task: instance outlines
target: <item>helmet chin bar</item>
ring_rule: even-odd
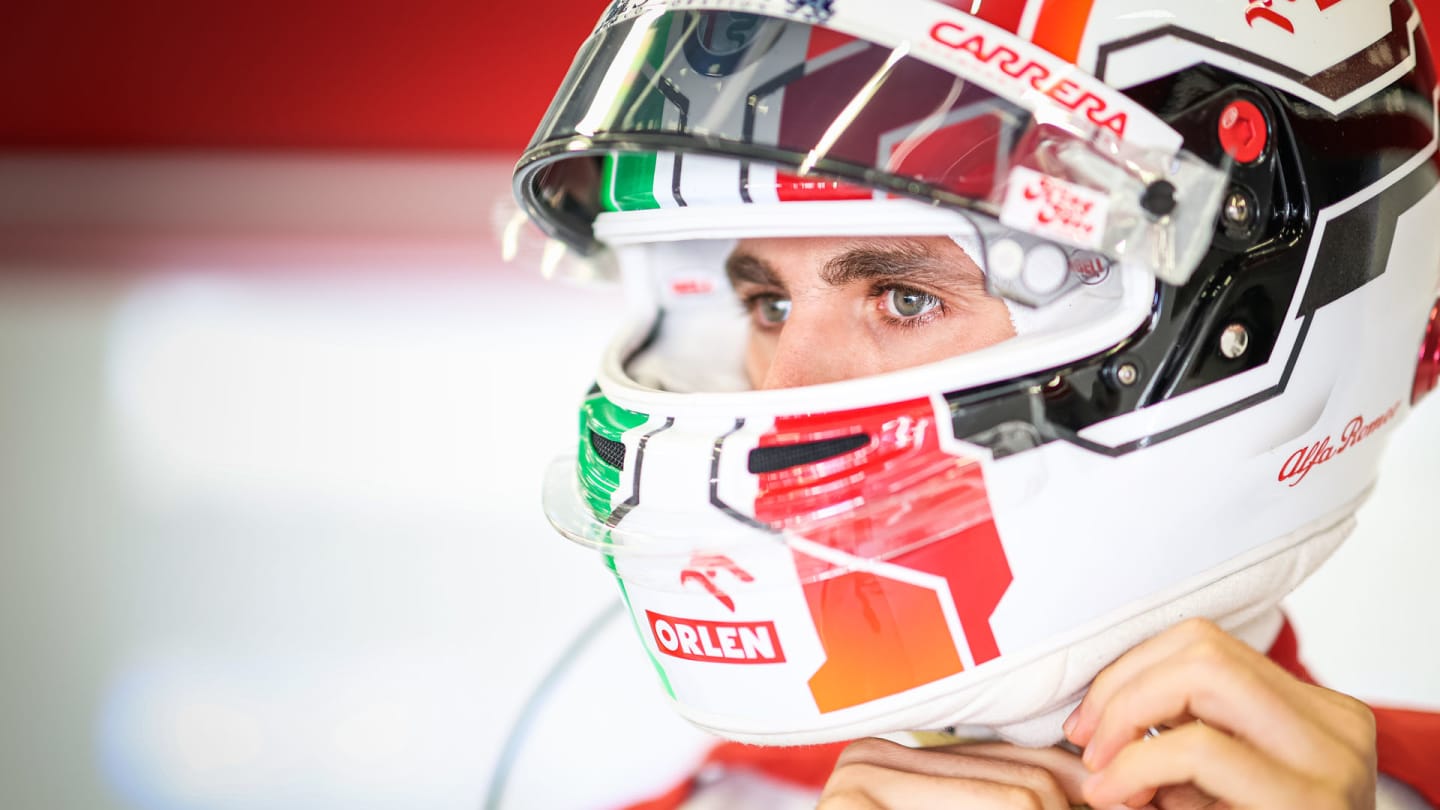
[[[693,724],[726,738],[757,745],[808,745],[882,734],[901,728],[912,730],[954,729],[960,736],[986,737],[992,735],[1025,747],[1053,746],[1064,739],[1061,724],[1082,698],[1091,681],[1108,664],[1139,643],[1188,618],[1206,618],[1262,653],[1272,644],[1283,622],[1278,603],[1326,560],[1354,529],[1354,513],[1368,496],[1368,491],[1336,512],[1229,563],[1155,595],[1145,603],[1125,607],[1123,616],[1108,616],[1059,640],[1049,650],[1026,657],[1001,659],[996,666],[973,671],[958,684],[935,684],[930,698],[916,689],[909,707],[823,729],[775,732],[735,727],[724,718],[698,714],[677,703],[676,709]]]

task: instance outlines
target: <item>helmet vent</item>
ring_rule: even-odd
[[[591,430],[589,434],[589,440],[592,448],[596,455],[606,464],[620,470],[624,469],[626,450],[623,442],[606,438]]]
[[[866,432],[842,437],[798,444],[757,448],[751,451],[748,458],[748,471],[755,474],[770,473],[802,465],[815,463],[851,452],[870,444],[870,437]]]

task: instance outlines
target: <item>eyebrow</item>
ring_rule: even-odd
[[[883,244],[859,244],[830,259],[820,271],[820,278],[828,285],[837,287],[864,281],[903,282],[960,293],[985,292],[985,284],[982,271],[971,260],[960,262],[938,255],[922,242],[911,240],[887,241]],[[741,281],[761,286],[782,287],[779,275],[769,263],[749,253],[735,252],[726,259],[725,270],[733,287]]]
[[[730,254],[725,260],[725,271],[732,287],[737,287],[740,282],[769,287],[781,287],[778,275],[769,263],[752,254],[737,251]]]

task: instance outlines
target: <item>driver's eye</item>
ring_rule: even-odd
[[[762,295],[751,299],[750,306],[753,315],[762,325],[771,326],[783,325],[791,311],[791,300],[773,295]]]
[[[893,288],[887,292],[885,299],[886,308],[890,314],[900,318],[912,318],[923,315],[937,307],[940,302],[935,296],[920,291],[903,288]]]

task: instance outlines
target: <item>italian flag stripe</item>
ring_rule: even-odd
[[[657,157],[655,153],[616,154],[604,161],[602,205],[609,211],[630,211],[656,209],[660,207],[653,192],[653,183],[656,171]]]

